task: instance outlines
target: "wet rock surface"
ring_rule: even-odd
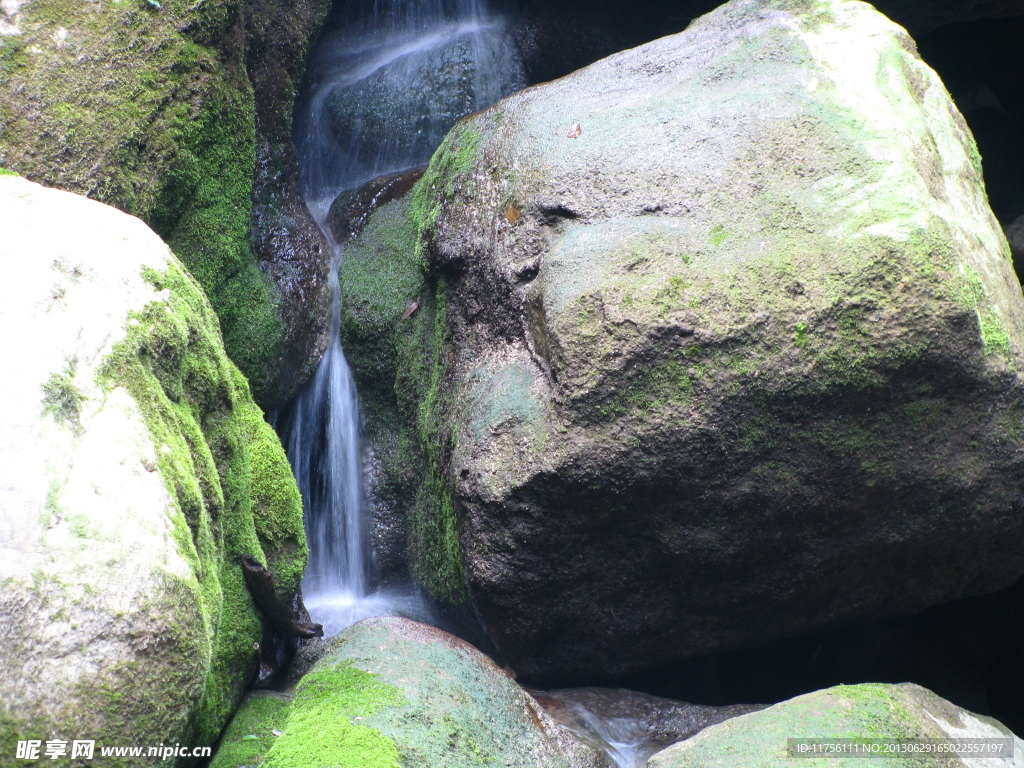
[[[353,190],[340,194],[330,206],[326,222],[336,242],[345,243],[357,237],[363,230],[371,214],[380,207],[407,194],[426,170],[426,165],[422,167],[380,176]]]
[[[533,694],[555,721],[574,732],[589,736],[619,757],[641,765],[646,758],[672,744],[687,739],[707,727],[734,717],[765,708],[760,705],[734,705],[717,707],[693,704],[657,697],[631,690],[585,687],[537,692]]]
[[[315,369],[324,352],[329,337],[330,291],[328,276],[330,253],[327,241],[307,209],[302,193],[297,151],[292,141],[292,108],[300,89],[309,52],[331,4],[323,0],[312,0],[296,3],[279,0],[260,0],[245,6],[247,37],[246,66],[255,94],[256,161],[252,197],[252,224],[254,248],[261,272],[272,281],[279,295],[277,310],[285,331],[273,358],[268,362],[263,376],[258,379],[260,401],[267,409],[280,406],[293,397]]]

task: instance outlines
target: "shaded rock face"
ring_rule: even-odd
[[[1006,230],[1007,239],[1010,244],[1015,261],[1024,261],[1024,214],[1015,220]]]
[[[552,722],[537,703],[488,658],[468,644],[436,628],[393,616],[362,620],[336,637],[327,652],[299,682],[281,733],[259,764],[265,768],[318,764],[374,766],[433,766],[441,768],[494,763],[507,766],[566,768],[608,768],[604,756]],[[247,722],[267,719],[249,709],[268,705],[258,699],[235,716]],[[225,742],[226,748],[238,751],[244,745]],[[218,756],[213,765],[229,765]],[[232,725],[229,735],[240,732]],[[252,725],[257,736],[260,724]]]
[[[331,205],[327,217],[326,224],[336,243],[346,243],[361,234],[370,216],[374,211],[392,201],[404,197],[423,175],[426,165],[422,167],[381,176],[353,190],[340,194]]]
[[[262,272],[270,278],[280,294],[278,313],[286,330],[275,359],[269,360],[257,381],[260,387],[260,402],[270,409],[290,400],[315,369],[329,339],[330,288],[327,276],[329,245],[310,214],[303,199],[297,152],[292,141],[292,107],[301,86],[308,50],[330,5],[324,0],[296,3],[279,0],[265,0],[245,6],[247,36],[246,65],[255,95],[256,161],[252,202],[254,248]]]
[[[875,4],[879,10],[888,15],[915,35],[925,34],[945,25],[981,19],[998,19],[1024,16],[1024,3],[1020,0],[970,0],[958,2],[954,0],[940,0],[936,2],[929,0],[881,0]]]
[[[289,134],[291,105],[304,62],[305,49],[330,3],[318,0],[294,4],[264,0],[254,3],[219,0],[199,6],[107,3],[83,9],[72,3],[33,1],[7,3],[0,12],[0,71],[4,72],[0,110],[0,164],[31,179],[101,200],[145,220],[165,239],[206,291],[219,317],[228,352],[250,380],[258,400],[269,407],[291,396],[315,365],[326,339],[329,306],[324,241],[302,206]]]
[[[0,289],[0,341],[5,361],[0,378],[6,406],[0,419],[0,558],[0,657],[0,752],[11,757],[17,739],[95,739],[102,745],[180,743],[212,745],[256,670],[261,619],[244,585],[240,559],[247,554],[273,574],[280,602],[295,601],[306,558],[301,503],[282,448],[251,397],[245,379],[224,353],[216,316],[199,286],[146,224],[108,206],[11,176],[0,176],[1,258],[10,272]]]
[[[1024,31],[1024,17],[1011,19],[983,20],[948,25],[918,39],[921,55],[937,70],[975,135],[982,158],[987,191],[994,212],[1005,226],[1024,213],[1024,54],[1019,43]]]
[[[636,4],[617,0],[594,0],[583,7],[571,0],[525,0],[519,4],[512,29],[512,34],[532,83],[558,78],[613,53],[667,35],[681,32],[691,20],[712,11],[721,4],[716,0],[656,0],[644,3],[642,12],[638,12]],[[908,30],[915,38],[935,31],[945,26],[987,19],[1000,20],[1024,17],[1024,0],[1009,0],[880,0],[872,5]]]
[[[691,766],[720,765],[724,754],[732,765],[769,765],[785,763],[787,759],[787,739],[866,739],[899,740],[997,739],[1007,741],[1006,759],[986,759],[985,763],[1013,766],[1021,765],[1020,750],[1024,743],[1002,724],[989,718],[977,716],[946,701],[925,688],[911,684],[888,685],[866,684],[836,687],[791,699],[761,711],[733,719],[707,729],[694,737],[655,754],[647,763],[647,768],[685,768]],[[933,755],[920,758],[922,766],[968,766],[981,762],[968,756]],[[872,757],[873,764],[894,768],[906,764],[908,757]],[[837,764],[857,764],[861,758],[837,759]]]
[[[411,540],[439,541],[415,573],[465,574],[490,633],[520,673],[536,678],[622,672],[675,657],[750,644],[860,616],[892,615],[1007,585],[1024,569],[1020,547],[1022,393],[1019,375],[1024,308],[1005,238],[985,199],[977,153],[963,120],[905,32],[866,5],[825,2],[733,2],[694,23],[686,32],[612,57],[562,80],[515,95],[457,125],[435,157],[391,233],[411,231],[430,278],[423,310],[395,343],[398,351],[419,346],[426,383],[411,403],[425,448],[424,504],[411,520]]]

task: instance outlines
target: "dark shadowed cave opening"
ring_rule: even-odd
[[[876,621],[863,621],[793,638],[775,641],[757,648],[730,651],[690,659],[619,678],[591,682],[602,686],[621,687],[700,704],[773,703],[838,684],[914,682],[967,709],[997,718],[1019,735],[1024,730],[1024,580],[999,592],[938,605],[914,615]]]

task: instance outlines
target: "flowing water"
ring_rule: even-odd
[[[623,717],[602,717],[578,703],[571,706],[587,732],[579,735],[589,735],[602,745],[616,768],[641,768],[654,753],[658,751],[658,747],[652,744],[643,724],[639,719]]]
[[[504,17],[487,13],[482,0],[392,0],[352,4],[343,30],[324,37],[313,56],[306,108],[295,123],[306,204],[330,240],[325,221],[330,204],[340,192],[353,189],[377,176],[425,164],[456,120],[526,85],[521,64],[506,34]],[[430,622],[428,603],[414,591],[376,591],[370,577],[360,417],[357,392],[340,344],[340,293],[337,274],[344,247],[332,242],[333,256],[330,272],[333,295],[330,343],[321,363],[294,403],[275,420],[303,497],[310,558],[303,582],[306,608],[329,636],[370,615],[399,614]]]
[[[424,165],[455,122],[464,115],[480,110],[526,85],[524,71],[516,49],[508,37],[505,16],[488,13],[483,0],[394,0],[372,4],[372,10],[321,41],[311,64],[311,84],[307,108],[296,126],[305,194],[314,216],[320,216],[338,194],[381,175]]]

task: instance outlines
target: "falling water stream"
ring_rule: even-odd
[[[399,614],[426,621],[432,620],[428,603],[414,591],[376,590],[370,578],[360,414],[355,384],[341,348],[338,267],[345,246],[333,242],[325,220],[335,196],[384,174],[425,164],[458,118],[484,107],[525,85],[521,63],[505,32],[505,19],[487,13],[482,0],[379,0],[372,4],[352,2],[352,21],[341,30],[322,39],[313,55],[306,107],[297,118],[296,133],[306,204],[333,246],[330,279],[333,297],[329,345],[315,374],[277,424],[303,497],[310,558],[302,585],[306,607],[329,636],[370,615]]]

